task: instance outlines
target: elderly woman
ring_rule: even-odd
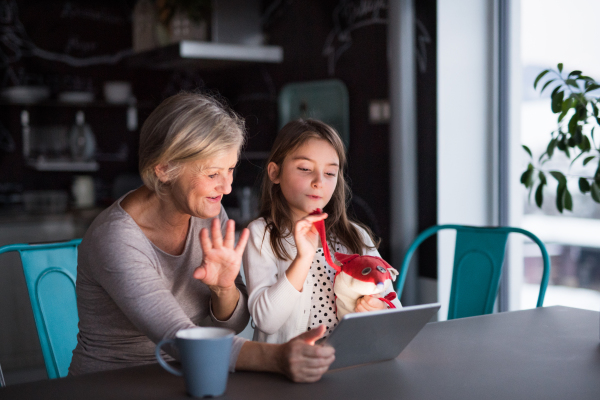
[[[234,170],[244,139],[243,121],[232,111],[214,99],[200,94],[183,93],[164,100],[144,123],[141,132],[139,155],[140,172],[145,185],[123,196],[99,215],[87,231],[79,248],[77,283],[76,287],[79,317],[78,341],[69,370],[70,375],[139,365],[156,362],[154,355],[155,344],[162,339],[174,337],[177,331],[199,325],[225,327],[241,332],[248,323],[247,292],[239,273],[242,255],[249,235],[247,229],[242,232],[238,244],[234,244],[234,222],[229,220],[221,204],[222,197],[230,193]],[[321,329],[308,332],[282,345],[256,343],[235,336],[229,369],[269,371],[283,373],[295,381],[317,381],[334,360],[333,349],[313,344],[323,333]]]

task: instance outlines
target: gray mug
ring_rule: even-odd
[[[163,339],[156,346],[155,355],[160,365],[169,372],[175,375],[184,377],[187,394],[195,397],[220,396],[225,392],[229,371],[229,363],[232,343],[235,332],[229,329],[212,327],[197,327],[178,331],[175,339]],[[172,344],[179,349],[182,370],[177,369],[166,363],[160,354],[161,347],[168,343]]]

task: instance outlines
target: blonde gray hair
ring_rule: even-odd
[[[197,93],[181,93],[165,99],[149,116],[141,128],[139,151],[139,171],[144,184],[151,190],[160,195],[165,193],[166,186],[177,178],[183,166],[189,162],[203,160],[218,156],[233,150],[238,151],[238,157],[245,140],[244,120],[226,105],[214,97]],[[168,165],[166,182],[162,182],[155,173],[155,167],[161,164]]]

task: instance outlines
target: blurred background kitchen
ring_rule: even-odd
[[[234,192],[222,200],[229,215],[242,226],[256,217],[261,169],[277,131],[286,121],[302,116],[319,118],[334,125],[340,131],[348,148],[350,182],[354,195],[350,212],[369,226],[382,238],[381,256],[389,259],[390,227],[389,85],[387,51],[387,1],[205,0],[107,0],[101,1],[1,0],[0,13],[0,244],[55,241],[81,237],[95,216],[118,197],[139,186],[137,148],[140,128],[148,114],[165,98],[182,90],[204,90],[223,96],[233,108],[245,118],[249,137],[234,177]],[[18,257],[5,254],[0,265],[0,361],[9,384],[46,375]],[[419,164],[424,177],[418,185],[425,199],[419,212],[423,229],[435,223],[435,146],[422,154]],[[426,1],[417,6],[417,13],[423,15],[420,29],[430,40],[435,31],[435,1]],[[435,90],[435,53],[420,76],[434,78],[419,81],[423,92]],[[422,124],[422,143],[435,136],[435,121]],[[435,111],[435,96],[421,102]],[[432,257],[431,275],[435,279],[435,246]]]

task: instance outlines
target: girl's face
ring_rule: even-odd
[[[319,208],[323,209],[330,201],[337,184],[339,168],[339,159],[336,151],[330,143],[322,139],[311,138],[294,151],[288,154],[282,163],[281,167],[272,162],[268,165],[268,174],[272,182],[280,185],[283,194],[290,208],[295,222]]]
[[[216,217],[221,212],[221,201],[224,195],[229,194],[232,189],[233,172],[237,161],[237,150],[232,150],[223,155],[205,160],[187,163],[176,180],[171,186],[171,195],[176,207],[180,212],[204,219]]]

